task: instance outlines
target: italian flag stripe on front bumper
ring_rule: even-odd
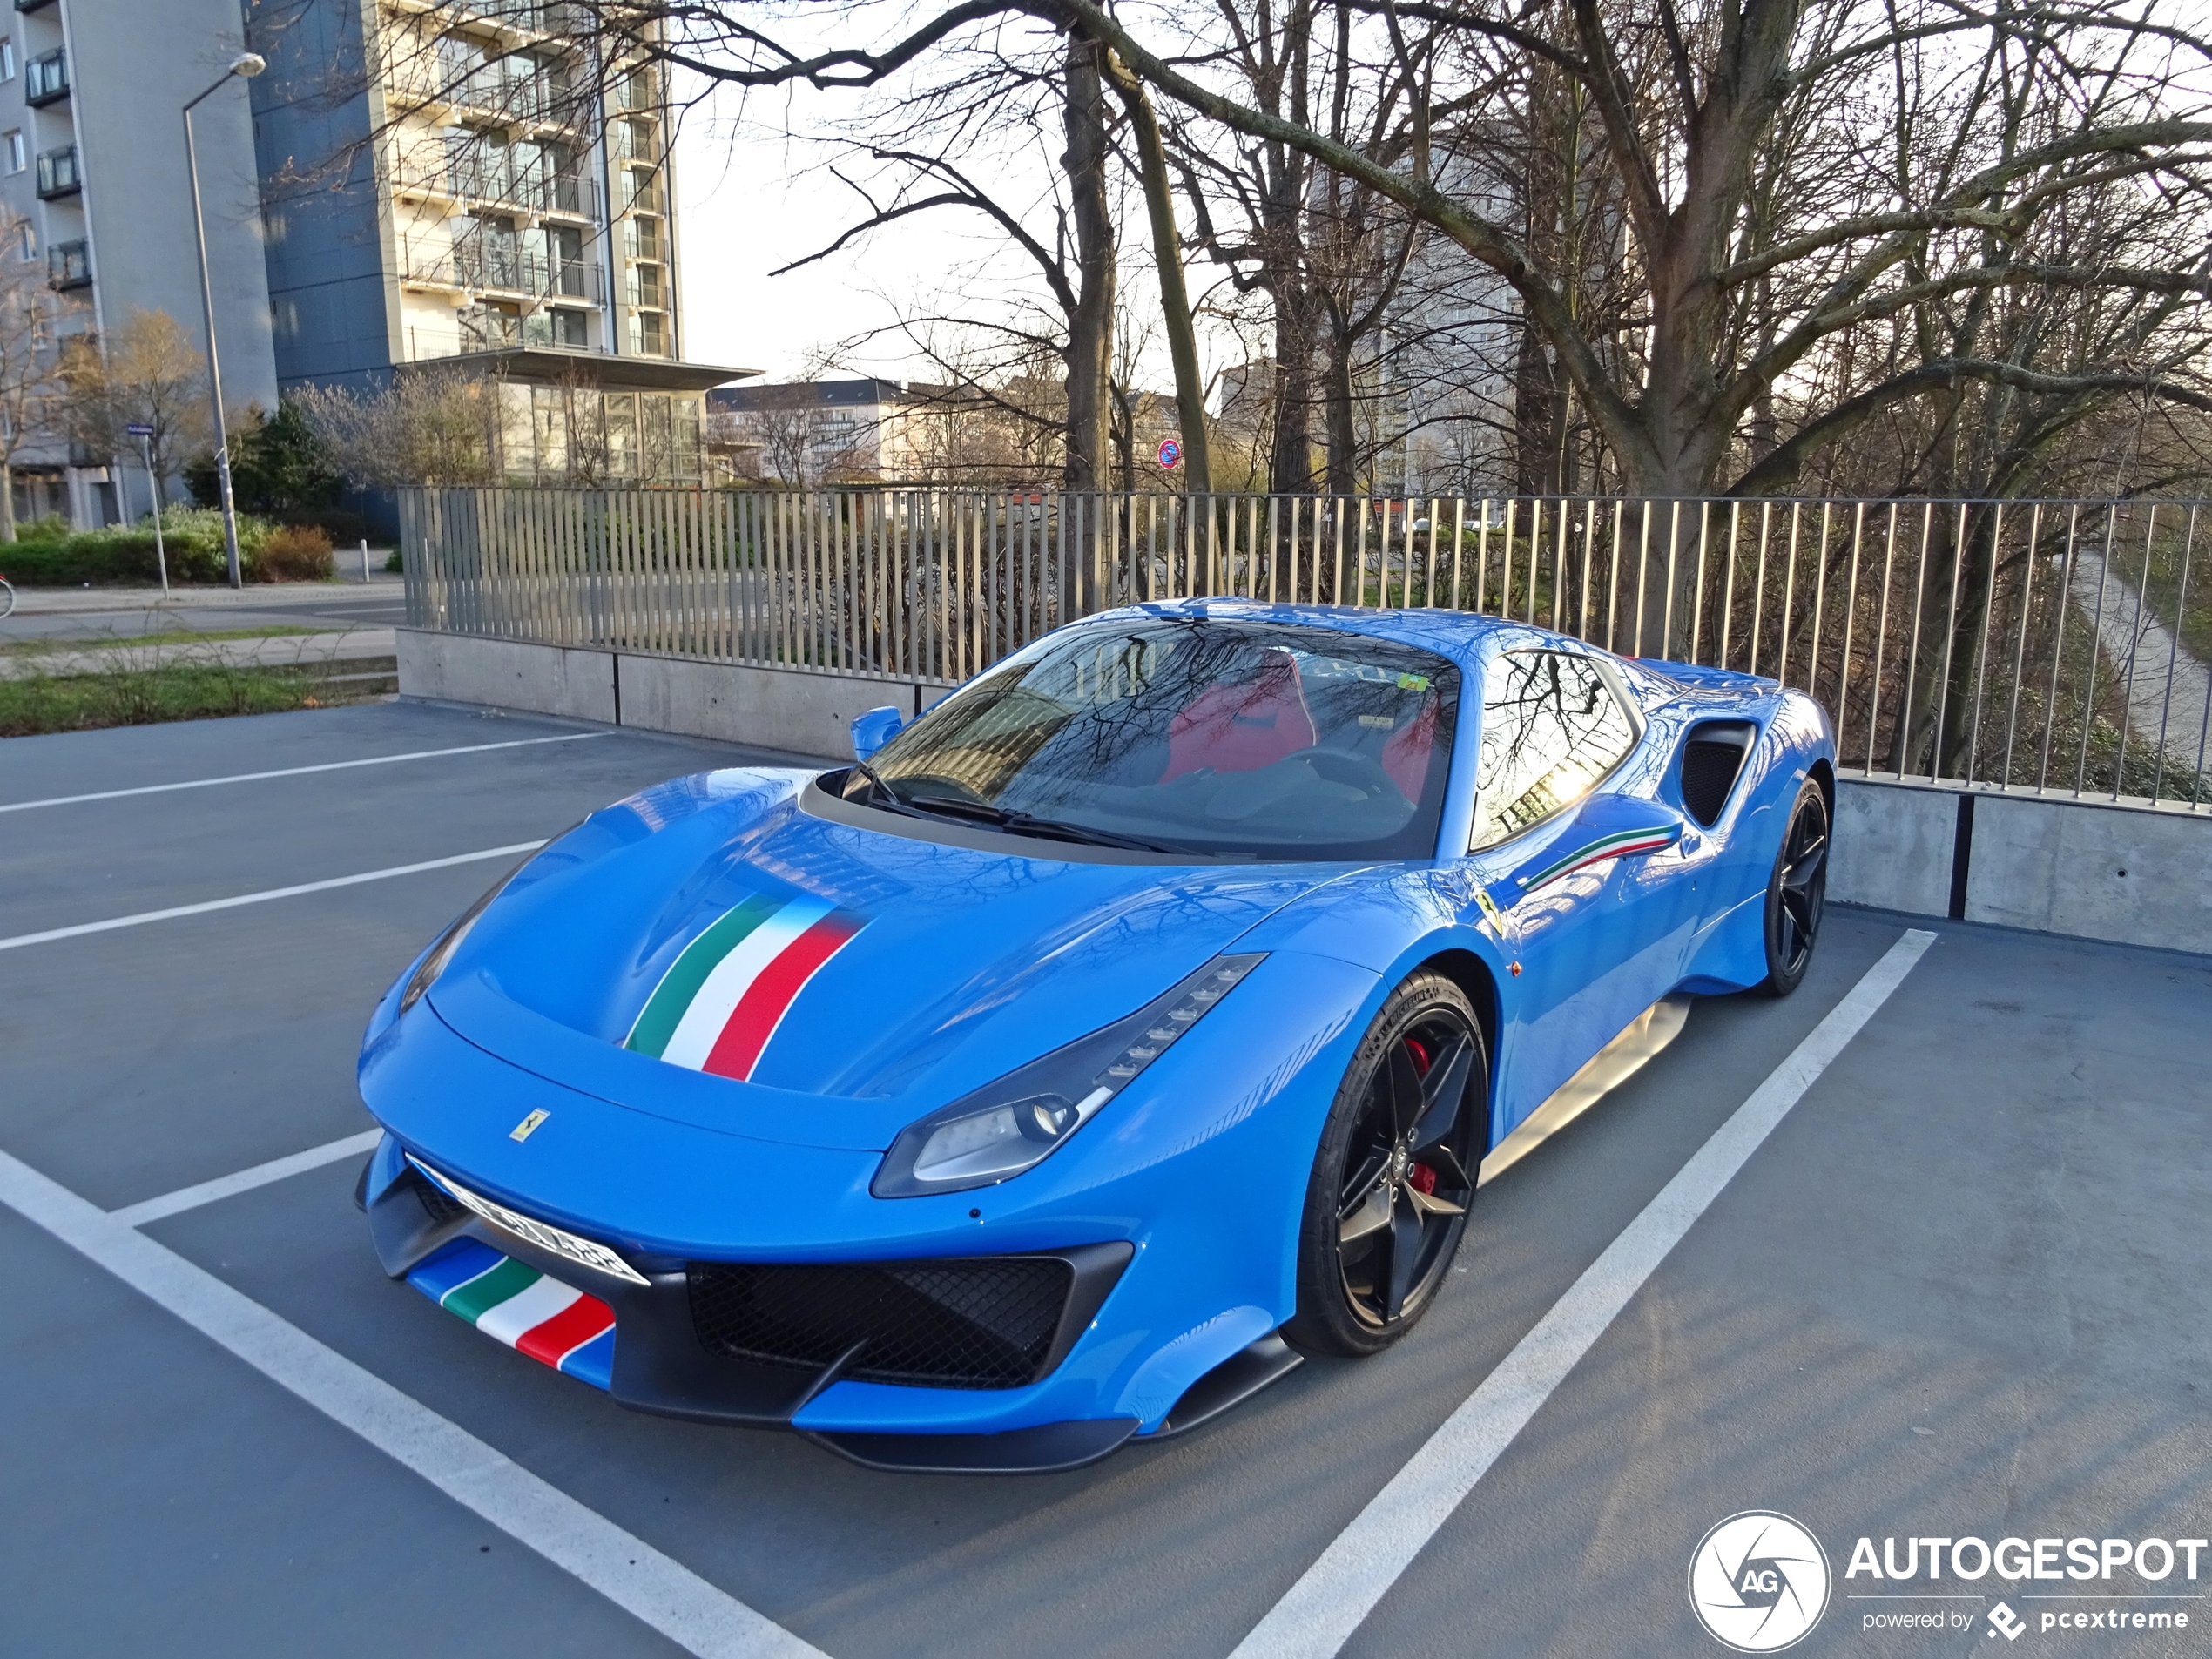
[[[509,1258],[475,1239],[463,1238],[449,1243],[408,1272],[408,1282],[430,1298],[487,1334],[535,1359],[604,1388],[610,1386],[615,1324],[613,1312],[606,1303]]]

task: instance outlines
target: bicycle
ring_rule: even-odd
[[[15,591],[3,575],[0,575],[0,620],[11,616],[16,607],[17,598]]]

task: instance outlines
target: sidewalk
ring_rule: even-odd
[[[27,651],[0,654],[0,678],[25,678],[36,675],[59,676],[144,670],[178,663],[236,667],[313,666],[321,668],[391,658],[396,651],[395,632],[390,628],[365,628],[347,631],[207,642],[184,641],[154,645],[122,644],[96,649]]]
[[[37,587],[17,586],[16,616],[138,610],[191,609],[293,604],[311,605],[336,598],[361,597],[363,587],[357,564],[348,577],[342,573],[337,581],[249,584],[235,590],[221,585],[173,585],[165,601],[159,586]],[[403,591],[403,577],[378,570],[374,570],[368,588],[398,597]],[[6,573],[4,551],[0,550],[0,576]]]

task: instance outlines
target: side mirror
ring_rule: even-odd
[[[853,748],[857,759],[866,761],[905,728],[905,718],[896,707],[887,705],[870,710],[853,718],[850,727]]]

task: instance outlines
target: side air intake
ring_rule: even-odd
[[[1681,794],[1685,809],[1701,826],[1710,828],[1719,819],[1739,775],[1757,728],[1747,721],[1710,721],[1693,726],[1685,741],[1683,751]]]

